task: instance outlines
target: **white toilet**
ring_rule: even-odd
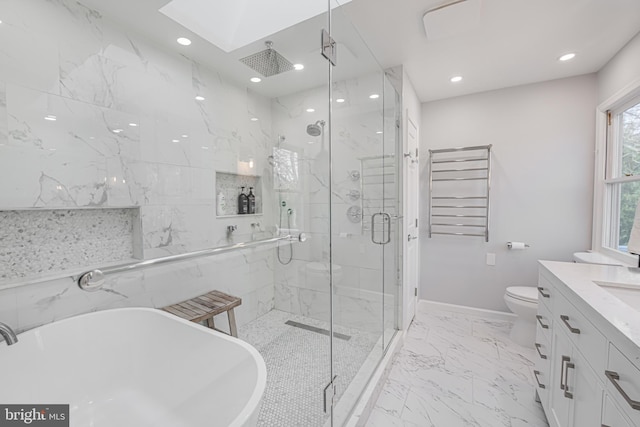
[[[534,347],[536,332],[536,318],[538,302],[538,291],[536,287],[521,286],[507,287],[504,297],[505,303],[512,312],[518,316],[511,330],[510,337],[513,342],[526,347]]]

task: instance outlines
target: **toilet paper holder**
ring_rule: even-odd
[[[514,250],[529,248],[530,246],[531,245],[521,242],[507,242],[507,245],[508,249],[516,249]]]

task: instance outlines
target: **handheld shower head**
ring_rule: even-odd
[[[313,124],[309,124],[307,127],[307,131],[308,135],[315,137],[320,136],[324,130],[325,122],[324,120],[318,120]]]

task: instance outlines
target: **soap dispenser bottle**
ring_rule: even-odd
[[[256,203],[255,196],[253,193],[253,187],[248,187],[250,188],[248,196],[248,213],[251,214],[255,214],[256,212]]]
[[[241,187],[241,191],[238,197],[238,214],[247,214],[248,212],[248,207],[249,203],[248,197],[244,192],[245,186]]]
[[[218,216],[222,216],[226,214],[226,198],[222,190],[220,190],[217,196],[217,214]]]

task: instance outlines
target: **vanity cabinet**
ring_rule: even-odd
[[[588,426],[629,427],[640,427],[640,411],[633,408],[618,389],[615,382],[628,396],[640,396],[640,371],[615,345],[611,337],[606,335],[607,325],[598,325],[596,317],[572,298],[568,289],[563,289],[564,284],[542,269],[539,278],[540,295],[538,307],[536,345],[537,355],[535,373],[538,384],[537,393],[551,427],[584,427]],[[612,380],[618,374],[619,380]]]

